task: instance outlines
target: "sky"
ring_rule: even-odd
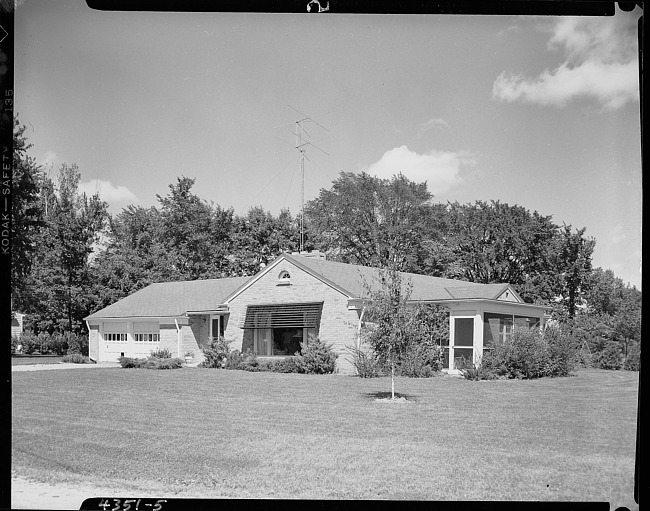
[[[436,203],[498,200],[552,217],[555,223],[582,228],[597,240],[592,265],[610,269],[625,282],[641,288],[641,233],[642,201],[637,24],[641,9],[605,17],[385,15],[226,13],[95,12],[80,0],[45,1],[31,0],[18,4],[15,15],[15,107],[32,148],[30,154],[53,178],[63,162],[79,165],[82,191],[100,194],[114,215],[130,204],[158,207],[157,195],[165,196],[180,175],[195,178],[194,194],[243,216],[252,206],[260,206],[276,215],[285,207],[295,216],[301,209],[301,182],[298,122],[302,120],[305,154],[304,201],[309,201],[331,185],[341,172],[366,172],[386,179],[399,172],[417,182],[426,181]]]

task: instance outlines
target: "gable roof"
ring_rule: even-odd
[[[380,271],[376,268],[356,265],[301,255],[283,253],[274,261],[227,297],[225,302],[229,302],[284,260],[288,261],[352,299],[365,298],[368,294],[367,286],[373,291],[377,291],[380,285],[377,279]],[[507,283],[489,284],[476,283],[404,272],[400,272],[404,285],[408,282],[412,282],[411,300],[418,301],[452,300],[459,299],[496,299],[508,288],[512,289]]]
[[[378,290],[380,285],[377,279],[380,271],[376,268],[355,265],[300,255],[290,255],[285,253],[280,255],[275,261],[252,277],[241,277],[173,282],[154,283],[88,316],[84,320],[143,317],[178,317],[193,312],[214,310],[221,305],[225,305],[282,261],[286,260],[352,299],[362,299],[369,294],[364,282],[373,291]],[[439,301],[484,299],[497,300],[506,289],[510,289],[521,304],[521,299],[508,283],[483,284],[403,272],[400,272],[404,284],[412,283],[411,301]]]
[[[404,272],[400,272],[404,284],[410,281],[412,285],[411,300],[485,299],[496,299],[510,285],[506,283],[490,284],[482,284]],[[367,296],[368,291],[364,283],[374,292],[380,287],[377,278],[379,274],[379,269],[297,255],[285,256],[290,260],[346,290],[352,298],[361,298]]]
[[[154,283],[88,316],[84,320],[114,318],[143,317],[169,317],[180,316],[189,311],[196,311],[213,310],[219,305],[223,304],[225,298],[251,277],[236,277],[230,278]]]

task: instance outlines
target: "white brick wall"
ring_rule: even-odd
[[[190,316],[189,325],[182,326],[181,358],[190,350],[194,353],[193,363],[201,363],[205,358],[200,348],[207,345],[209,333],[209,315],[200,315],[196,316]]]
[[[178,345],[177,330],[175,324],[160,324],[160,328],[159,332],[160,336],[159,348],[169,350],[172,354],[176,358],[178,350]]]
[[[230,316],[225,335],[226,340],[231,341],[231,349],[242,349],[244,331],[241,327],[245,317],[247,305],[292,303],[324,301],[320,326],[320,338],[325,342],[331,344],[338,354],[337,367],[340,374],[353,374],[354,370],[352,365],[347,359],[345,347],[353,345],[358,321],[357,311],[347,309],[348,297],[287,261],[283,261],[229,302]],[[283,270],[288,271],[291,276],[291,285],[278,285],[278,276]]]

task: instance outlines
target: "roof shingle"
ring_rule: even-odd
[[[402,272],[401,273],[403,284],[412,283],[411,300],[482,299],[495,299],[508,285],[507,283],[489,284],[483,284],[438,277]],[[375,268],[355,265],[316,258],[297,255],[287,256],[326,280],[347,292],[350,297],[361,298],[368,295],[368,288],[375,292],[379,287],[378,276],[380,271]]]
[[[118,301],[111,305],[92,314],[85,319],[119,318],[126,317],[170,317],[183,315],[188,311],[213,310],[219,305],[224,303],[224,299],[236,289],[250,279],[250,277],[237,277],[231,278],[157,283],[150,285]]]
[[[254,277],[237,277],[232,278],[156,283],[152,284],[92,314],[85,319],[125,318],[134,317],[172,317],[184,315],[189,311],[214,310]],[[379,287],[379,269],[304,256],[283,254],[283,256],[342,291],[351,298],[362,298],[368,295],[368,287],[375,292]],[[496,284],[482,284],[437,277],[401,272],[404,285],[410,282],[412,286],[411,300],[496,299],[509,284],[504,283]]]

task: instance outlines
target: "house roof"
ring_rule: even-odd
[[[226,304],[283,260],[289,261],[352,299],[362,299],[368,295],[368,287],[375,292],[380,286],[378,281],[379,269],[355,265],[299,255],[282,254],[272,263],[253,277],[243,277],[173,282],[154,283],[88,316],[86,320],[98,319],[148,317],[176,317],[192,312],[215,310],[218,306]],[[412,283],[411,300],[417,301],[486,300],[496,300],[507,289],[512,289],[508,283],[486,284],[401,272],[403,284]]]
[[[148,286],[88,316],[84,320],[114,318],[139,317],[169,317],[180,316],[190,311],[198,311],[213,310],[219,305],[223,304],[225,298],[251,277],[236,277],[231,278],[155,283]]]
[[[362,298],[368,295],[368,288],[373,291],[377,291],[380,285],[377,279],[379,273],[379,269],[325,260],[327,259],[283,254],[285,258],[343,291],[351,298]],[[510,285],[506,283],[490,284],[483,284],[403,272],[400,272],[404,284],[410,281],[412,285],[411,300],[427,300],[482,299],[497,299]]]

